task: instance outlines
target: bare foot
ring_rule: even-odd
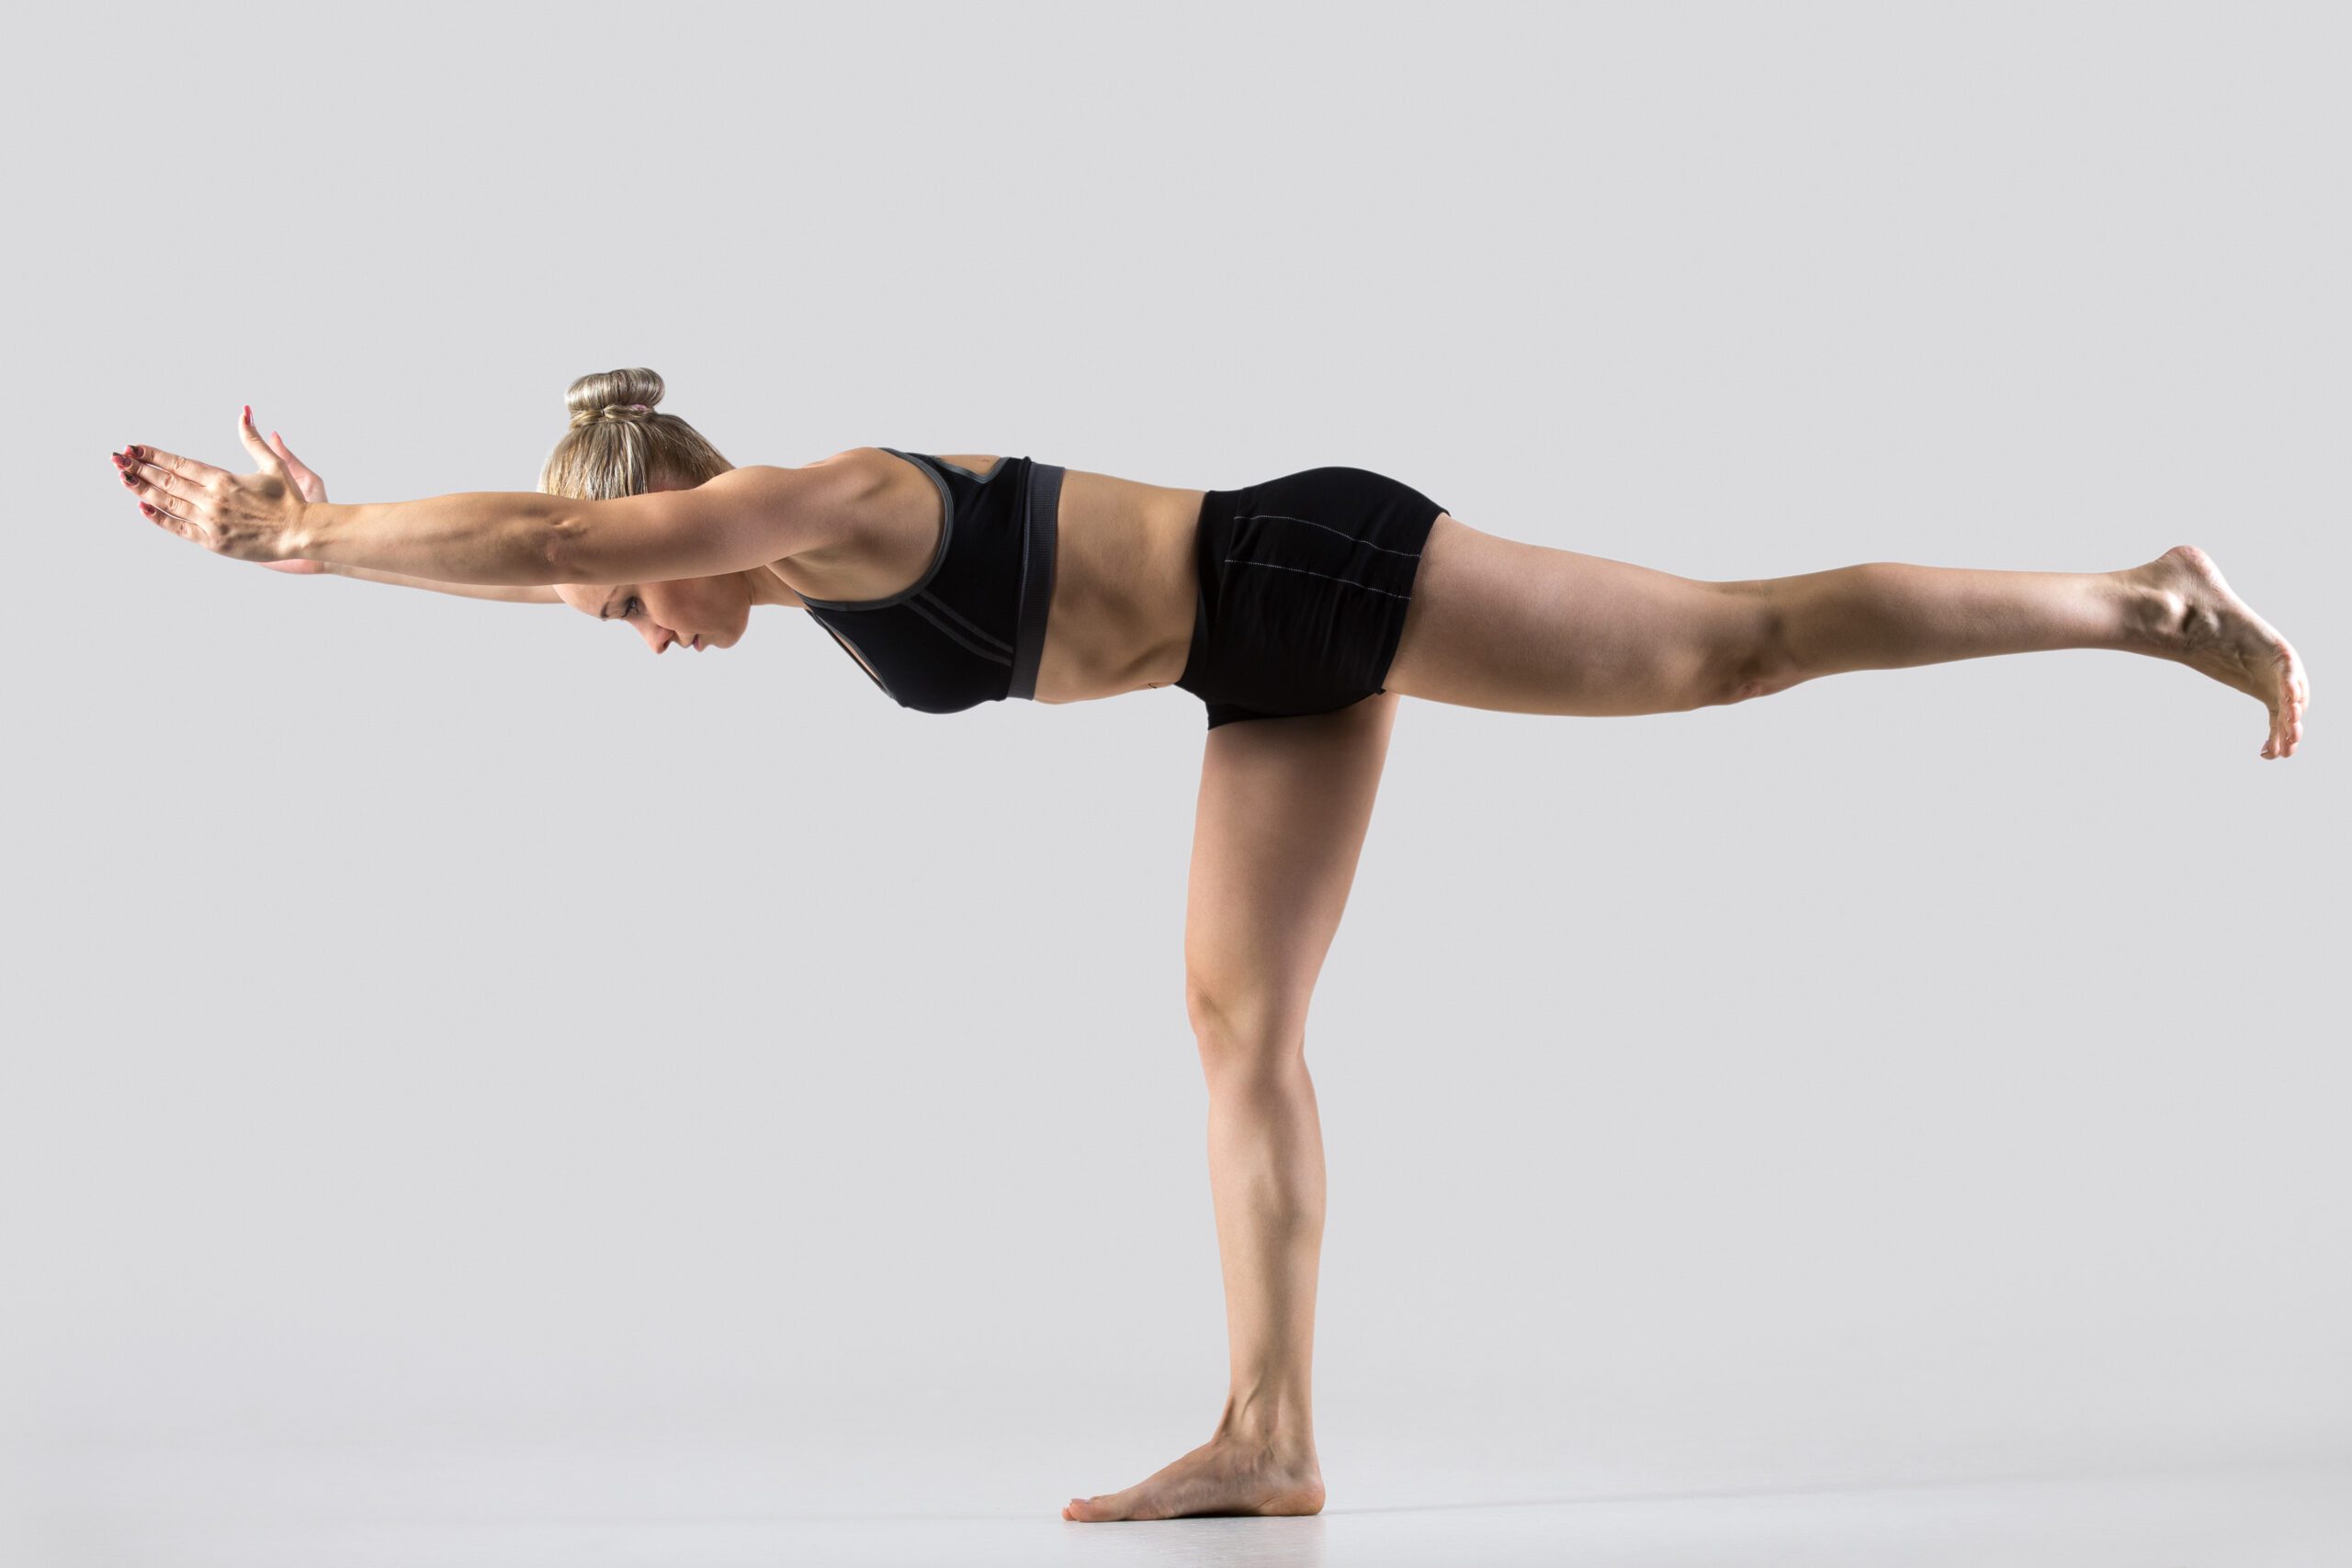
[[[2158,652],[2263,702],[2270,714],[2270,730],[2260,754],[2265,759],[2291,756],[2301,738],[2301,715],[2310,699],[2309,681],[2292,647],[2232,592],[2211,557],[2193,544],[2174,547],[2154,561],[2121,575],[2152,591]]]
[[[1319,1513],[1326,1495],[1312,1449],[1253,1442],[1222,1435],[1191,1451],[1133,1487],[1091,1498],[1073,1498],[1062,1511],[1063,1519],[1074,1522],[1160,1519],[1201,1516],[1295,1516]]]

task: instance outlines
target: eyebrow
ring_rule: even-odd
[[[598,606],[597,616],[600,620],[610,618],[609,614],[615,595],[609,592],[607,598]]]

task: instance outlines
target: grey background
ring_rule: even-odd
[[[797,464],[855,445],[1017,454],[1170,485],[1231,486],[1326,462],[1392,472],[1487,531],[1718,580],[1872,561],[2094,570],[2199,542],[2307,657],[2318,694],[2301,756],[2263,764],[2258,707],[2171,664],[2087,651],[1840,677],[1736,708],[1627,721],[1538,720],[1410,704],[1309,1033],[1330,1163],[1317,1422],[1335,1507],[2346,1458],[2352,1446],[2352,1267],[2345,1244],[2344,792],[2330,699],[2343,644],[2352,27],[2340,6],[2027,6],[1276,13],[1160,9],[153,11],[37,22],[9,98],[15,559],[7,624],[8,1043],[0,1062],[0,1493],[51,1562],[130,1556],[174,1520],[252,1517],[1052,1507],[1130,1483],[1208,1436],[1224,1389],[1224,1325],[1178,943],[1203,713],[1183,692],[933,717],[898,711],[797,612],[764,609],[732,652],[673,658],[564,608],[469,602],[217,559],[138,520],[104,461],[132,439],[231,463],[243,400],[350,501],[531,487],[574,375],[643,363],[732,460]]]

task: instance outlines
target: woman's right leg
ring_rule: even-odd
[[[2142,567],[2099,573],[1973,570],[1879,562],[1777,579],[1719,582],[1691,580],[1638,566],[1490,536],[1441,514],[1425,547],[1386,689],[1430,700],[1505,711],[1599,716],[1680,711],[1770,694],[1826,674],[2066,648],[2108,648],[2179,661],[2261,700],[2272,716],[2263,757],[2290,755],[2299,742],[2308,684],[2290,646],[2232,592],[2203,551],[2180,546]]]

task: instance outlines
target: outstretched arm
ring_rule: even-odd
[[[303,501],[284,459],[254,431],[247,410],[239,434],[263,468],[243,476],[155,448],[135,445],[115,457],[145,515],[182,537],[234,558],[266,561],[301,558],[446,582],[518,587],[663,581],[729,574],[827,546],[847,536],[859,505],[881,482],[875,465],[841,457],[796,469],[764,466],[734,469],[695,487],[603,501],[582,501],[532,492],[467,492],[410,502],[343,505]]]
[[[695,487],[603,501],[582,501],[532,492],[468,492],[400,502],[303,505],[295,554],[330,563],[447,582],[515,586],[659,581],[722,575],[761,566],[835,540],[843,533],[865,476],[814,465],[799,469],[766,466],[737,468]]]

